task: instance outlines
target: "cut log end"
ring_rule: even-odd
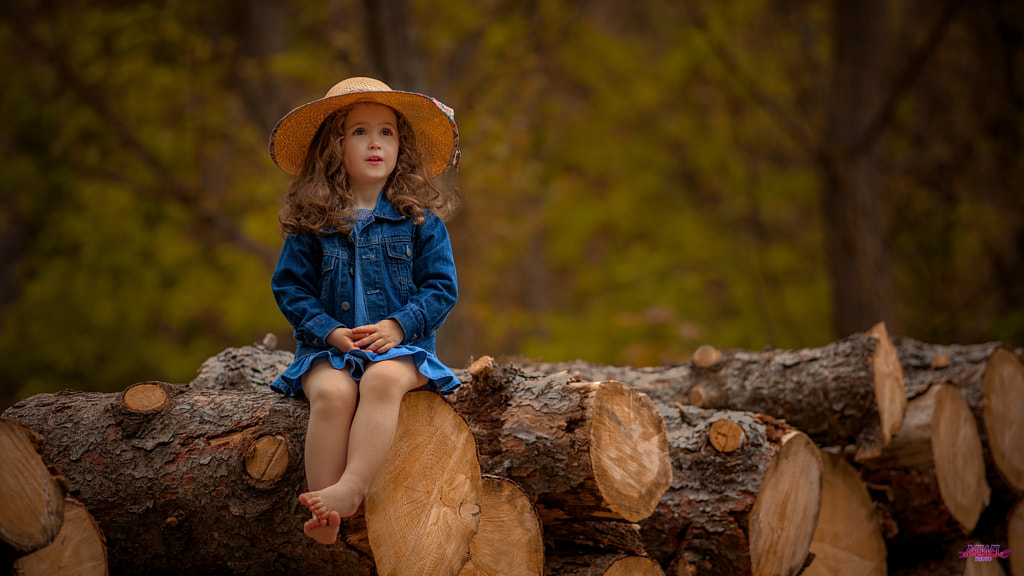
[[[406,394],[402,401],[398,428],[384,467],[371,485],[365,501],[365,512],[369,542],[380,574],[403,576],[426,574],[458,574],[468,560],[470,543],[479,528],[482,480],[474,439],[467,425],[446,402],[433,392],[417,391]],[[444,535],[443,542],[438,540],[438,535]]]
[[[884,323],[878,323],[869,331],[870,335],[876,338],[877,342],[872,358],[872,368],[874,376],[874,386],[879,415],[883,445],[899,432],[907,402],[905,391],[905,378],[896,348],[889,336]]]
[[[883,576],[887,573],[886,556],[886,545],[880,530],[875,507],[867,490],[857,471],[843,457],[827,452],[821,452],[823,467],[823,485],[821,509],[810,550],[814,555],[814,559],[803,574],[807,576],[834,576],[838,575],[863,576]]]
[[[722,453],[727,453],[732,452],[742,447],[745,441],[745,436],[742,427],[737,423],[727,418],[723,418],[712,423],[709,432],[709,441],[715,449]]]
[[[523,491],[512,482],[503,478],[484,476],[482,485],[479,528],[470,545],[470,559],[462,570],[459,576],[500,576],[510,574],[526,576],[542,576],[544,572],[544,548],[541,525],[529,499]]]
[[[632,556],[621,559],[615,562],[604,572],[604,576],[664,576],[664,573],[658,563],[649,558]]]
[[[822,461],[818,450],[808,436],[799,431],[790,431],[781,439],[782,446],[769,465],[750,516],[750,557],[753,576],[795,574],[803,565],[809,551],[816,527],[822,500]]]
[[[132,412],[143,413],[164,409],[168,404],[169,395],[164,386],[156,382],[143,382],[131,386],[124,391],[121,396],[122,404]]]
[[[721,359],[722,354],[718,349],[710,345],[701,345],[695,352],[692,359],[695,364],[703,368],[708,368],[718,363]]]
[[[595,479],[610,511],[627,521],[636,522],[650,515],[671,483],[672,473],[665,423],[653,402],[636,388],[616,381],[600,382],[595,398],[591,430],[591,458]]]
[[[107,555],[104,537],[98,525],[84,505],[74,500],[65,500],[63,525],[54,543],[20,559],[15,562],[12,574],[18,576],[106,576],[108,572]]]
[[[262,436],[251,443],[245,453],[245,469],[247,478],[256,486],[263,487],[274,484],[285,474],[290,460],[287,442],[283,436],[276,435]]]
[[[17,422],[6,418],[0,418],[0,452],[3,456],[3,464],[0,473],[0,508],[3,512],[0,516],[0,548],[10,549],[17,555],[25,554],[43,547],[54,541],[61,527],[64,517],[64,491],[58,480],[51,475],[39,452],[39,435]]]
[[[961,526],[966,535],[972,532],[982,512],[989,504],[990,490],[987,480],[981,441],[976,422],[959,389],[947,384],[937,385],[933,418],[932,450],[937,481],[942,499],[951,514]]]
[[[1020,418],[1024,411],[1024,367],[1014,355],[1005,349],[1000,349],[993,353],[988,362],[982,382],[982,392],[984,399],[983,413],[988,442],[996,469],[1006,482],[1019,494],[1024,493],[1024,452],[1021,448],[1020,441],[1024,436],[1024,419]]]

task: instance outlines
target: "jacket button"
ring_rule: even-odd
[[[407,247],[406,251],[406,255],[409,257],[413,256],[412,255],[412,249],[411,247]]]
[[[350,266],[349,271],[350,276],[354,276],[354,268]]]
[[[344,311],[348,311],[350,308],[351,307],[349,302],[345,301],[346,302],[342,302],[341,307],[342,310]]]

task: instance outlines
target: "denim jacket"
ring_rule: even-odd
[[[450,239],[445,225],[436,214],[425,210],[425,222],[415,226],[411,219],[400,214],[382,194],[379,198],[370,221],[363,226],[357,237],[337,232],[322,236],[307,234],[287,236],[270,284],[280,309],[293,328],[297,343],[296,358],[331,347],[324,340],[337,327],[355,328],[354,263],[357,241],[360,258],[360,272],[367,315],[371,324],[391,317],[401,325],[405,334],[402,345],[413,345],[435,353],[435,332],[443,323],[457,300],[457,279]]]

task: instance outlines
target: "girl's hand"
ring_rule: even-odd
[[[375,324],[358,327],[352,330],[352,336],[355,346],[368,352],[383,353],[400,344],[404,339],[404,330],[396,320],[386,319]]]
[[[329,333],[325,340],[328,344],[342,352],[347,352],[356,348],[354,343],[353,330],[343,327],[339,327]]]

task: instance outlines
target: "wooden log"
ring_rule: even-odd
[[[857,445],[859,459],[875,456],[899,430],[906,405],[903,374],[896,352],[883,324],[877,324],[870,332],[857,334],[819,348],[788,351],[771,349],[759,352],[703,348],[689,363],[673,366],[637,368],[604,366],[581,362],[534,365],[533,373],[548,373],[565,370],[583,380],[615,379],[638,387],[661,404],[681,403],[709,409],[724,409],[765,414],[782,419],[807,434],[818,444],[824,446]]]
[[[969,345],[941,345],[929,344],[906,338],[894,340],[906,377],[906,393],[909,400],[925,395],[931,387],[941,384],[948,384],[959,388],[977,420],[985,451],[986,460],[991,460],[992,466],[1006,483],[1019,494],[1024,492],[1024,452],[1019,447],[1019,438],[1024,437],[1024,425],[1020,417],[1024,410],[1024,365],[1020,362],[1024,352],[997,342]]]
[[[529,499],[519,487],[507,479],[491,476],[484,476],[481,497],[480,526],[470,544],[470,559],[461,571],[459,576],[502,576],[507,575],[544,576],[544,549],[541,524]]]
[[[401,422],[394,444],[399,450],[389,454],[382,477],[411,482],[410,486],[388,486],[376,481],[367,496],[364,534],[358,534],[360,520],[346,521],[340,542],[329,547],[317,544],[303,535],[302,524],[309,514],[296,498],[305,488],[302,458],[309,403],[271,393],[199,390],[186,386],[152,382],[133,386],[119,394],[72,392],[36,395],[4,412],[48,438],[42,456],[67,477],[70,487],[97,520],[107,538],[110,567],[113,573],[180,574],[196,573],[301,574],[374,574],[377,570],[366,546],[382,557],[393,574],[400,574],[409,556],[421,553],[431,565],[445,561],[458,565],[447,574],[457,574],[466,559],[470,539],[477,526],[472,488],[479,485],[479,467],[465,461],[474,451],[468,428],[442,399],[429,392],[412,392],[403,400]],[[374,526],[375,501],[392,497],[391,507],[412,512],[397,526],[386,516]],[[376,534],[393,527],[402,547],[391,556],[381,550],[390,539]],[[397,465],[414,472],[397,473],[390,468]],[[449,550],[439,551],[438,541],[446,542]],[[425,412],[409,418],[411,409]],[[449,555],[441,561],[431,556]]]
[[[689,569],[698,574],[727,575],[794,575],[802,568],[807,558],[821,506],[822,490],[822,463],[818,450],[806,435],[770,418],[741,412],[719,411],[679,405],[675,407],[661,406],[660,411],[666,423],[673,466],[673,483],[651,516],[640,523],[647,552],[673,574],[686,574]],[[717,449],[711,439],[714,423],[726,418],[742,429],[743,444],[725,451]]]
[[[823,466],[823,485],[821,509],[810,549],[814,557],[803,576],[885,576],[887,572],[887,551],[874,504],[856,469],[841,456],[827,451],[821,451]]]
[[[64,522],[58,536],[52,544],[20,558],[15,562],[11,574],[15,576],[105,576],[109,575],[104,537],[98,525],[83,505],[73,499],[68,498],[65,502]]]
[[[511,364],[500,364],[485,356],[470,367],[471,380],[455,393],[452,406],[466,419],[479,445],[481,468],[485,473],[512,479],[532,498],[540,510],[557,509],[566,517],[581,519],[613,518],[636,521],[649,515],[670,483],[671,475],[664,424],[652,401],[636,389],[619,382],[573,382],[566,373],[528,378]]]
[[[65,510],[64,501],[65,488],[59,478],[55,477],[47,467],[40,453],[43,441],[41,436],[27,427],[11,419],[0,417],[0,452],[4,464],[0,468],[0,566],[8,566],[18,557],[50,545],[57,537],[63,523]]]
[[[935,482],[939,498],[933,505],[942,508],[933,511],[937,516],[947,513],[959,524],[963,535],[971,534],[977,524],[982,512],[989,505],[991,492],[987,479],[982,444],[975,419],[959,388],[949,384],[938,384],[930,387],[925,393],[910,401],[901,431],[883,451],[878,458],[861,461],[868,471],[864,474],[873,484],[884,485],[886,477],[895,480],[905,476],[892,476],[879,469],[911,468],[925,473],[917,479]],[[902,510],[891,513],[905,531],[915,531],[919,529]],[[887,506],[898,508],[903,502],[894,501]],[[939,526],[945,527],[949,524],[943,521]],[[935,489],[928,488],[928,493],[934,493]]]
[[[664,572],[657,562],[649,558],[619,554],[597,554],[584,556],[564,555],[556,555],[549,558],[547,562],[547,576],[664,576]]]
[[[292,363],[294,356],[293,352],[276,349],[278,337],[268,333],[261,342],[251,345],[238,348],[228,348],[203,362],[197,372],[197,376],[190,384],[198,389],[215,390],[238,390],[269,391],[269,384]]]
[[[1016,555],[1011,553],[1009,559],[1010,572],[1012,576],[1024,576],[1024,500],[1020,500],[1012,509],[1007,520],[1007,548],[1012,551],[1017,551]]]

